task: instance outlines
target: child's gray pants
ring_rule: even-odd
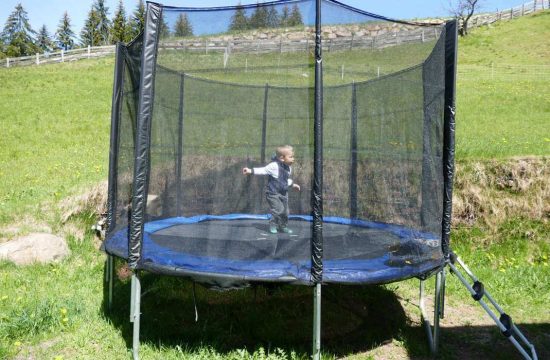
[[[288,194],[282,195],[278,193],[266,192],[266,199],[269,205],[271,212],[272,216],[270,220],[270,226],[275,226],[278,228],[282,228],[287,226],[289,212],[288,205]]]

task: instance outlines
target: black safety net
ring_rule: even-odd
[[[424,273],[442,265],[441,236],[443,209],[443,120],[445,88],[445,26],[395,21],[354,9],[335,1],[321,1],[321,61],[316,64],[322,75],[322,143],[315,142],[315,110],[316,0],[291,1],[208,9],[157,6],[159,16],[148,23],[156,47],[145,50],[154,54],[154,67],[141,75],[140,62],[142,39],[137,39],[122,52],[125,59],[122,103],[118,125],[116,155],[117,171],[109,179],[116,182],[114,226],[107,236],[107,251],[123,257],[136,250],[137,267],[191,276],[202,273],[212,277],[226,276],[245,281],[275,280],[310,283],[313,215],[312,196],[314,178],[322,175],[322,214],[325,220],[320,244],[324,264],[321,270],[325,282],[387,282]],[[272,234],[274,204],[265,195],[274,192],[287,199],[291,220],[285,225],[284,216]],[[135,239],[128,238],[128,214],[134,197],[143,197],[144,214],[138,218]],[[277,160],[277,147],[291,145],[295,156],[289,177],[301,190],[288,187],[286,168]],[[287,184],[275,189],[272,175],[261,175],[274,160],[277,173]],[[152,104],[149,117],[138,112],[141,96]],[[281,272],[264,271],[272,261],[284,261],[286,266],[272,265]],[[145,165],[145,174],[134,174],[134,162]],[[146,146],[145,160],[136,155],[135,146]],[[139,90],[139,82],[153,78],[152,86]],[[314,173],[314,160],[322,165],[321,171]],[[314,158],[316,146],[321,147],[321,157]],[[144,175],[144,186],[132,182]],[[255,169],[253,174],[243,174],[243,168]],[[258,262],[261,272],[249,267]]]

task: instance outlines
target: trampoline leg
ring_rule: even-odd
[[[446,281],[446,268],[445,266],[442,270],[441,275],[441,300],[440,315],[440,319],[444,319],[445,305],[445,301]]]
[[[131,317],[131,322],[133,322],[133,332],[132,351],[134,360],[138,360],[139,358],[138,352],[139,348],[140,319],[140,308],[141,290],[141,286],[139,277],[135,272],[132,276],[132,303],[131,310],[132,308]]]
[[[439,339],[439,321],[442,316],[442,300],[444,292],[442,290],[443,280],[442,282],[444,268],[436,274],[434,310],[434,318],[433,329],[426,313],[424,301],[425,300],[424,293],[424,281],[420,280],[420,294],[419,305],[421,312],[421,319],[426,331],[431,352],[435,355],[438,351]]]
[[[444,269],[436,274],[435,300],[434,309],[434,315],[433,338],[433,352],[435,355],[438,351],[439,341],[439,331],[440,333],[439,321],[441,317],[442,295],[442,286],[443,282],[442,280]]]
[[[313,326],[313,351],[312,356],[313,360],[320,360],[321,350],[321,284],[317,283],[314,288],[314,303]]]
[[[113,292],[114,272],[114,258],[112,255],[108,255],[107,261],[108,275],[107,273],[108,280],[107,278],[108,284],[108,310],[110,311],[112,307]]]

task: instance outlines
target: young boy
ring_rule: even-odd
[[[273,235],[278,231],[292,235],[292,230],[287,227],[289,210],[288,209],[288,188],[291,187],[300,192],[300,186],[294,183],[290,177],[292,171],[291,166],[294,162],[294,152],[291,145],[280,146],[276,150],[276,155],[273,159],[273,161],[264,167],[250,169],[246,167],[242,170],[244,175],[269,175],[269,178],[266,190],[266,198],[270,208],[272,216],[270,220],[270,231]]]

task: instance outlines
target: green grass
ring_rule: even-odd
[[[66,64],[35,67],[0,69],[0,122],[3,128],[2,145],[0,149],[0,225],[24,214],[40,215],[40,205],[45,202],[55,202],[105,178],[108,165],[109,134],[112,85],[113,58],[106,58],[95,61],[84,61]]]
[[[49,223],[55,230],[60,227],[56,213],[59,201],[107,177],[113,58],[37,67],[0,69],[0,121],[4,131],[0,148],[0,225],[23,224],[25,217]],[[69,236],[71,255],[60,264],[19,267],[6,263],[0,263],[0,358],[77,359],[130,359],[131,327],[129,320],[129,281],[116,281],[113,313],[104,313],[103,286],[103,254],[95,248],[93,235],[88,232],[82,241]],[[191,284],[180,279],[147,275],[144,279],[143,317],[141,356],[145,359],[305,359],[309,357],[312,304],[311,288],[285,286],[279,289],[247,289],[239,292],[217,293],[197,287],[199,320],[195,323]],[[548,220],[510,218],[492,232],[478,224],[471,227],[460,227],[452,233],[453,247],[536,345],[541,359],[550,357],[549,335],[550,231]],[[457,152],[458,162],[474,158],[488,159],[515,156],[550,155],[549,81],[475,81],[458,79]],[[416,321],[417,279],[378,287],[327,287],[323,293],[323,355],[325,359],[339,358],[370,359],[379,356],[386,343],[391,342],[396,350],[412,358],[429,356],[424,331]],[[460,40],[460,65],[486,65],[493,61],[507,63],[546,64],[549,55],[548,12],[472,31],[472,36]],[[514,350],[493,326],[460,326],[443,329],[442,359],[455,359],[466,349],[481,358],[507,359]],[[448,309],[457,308],[479,317],[486,316],[473,310],[474,302],[453,276],[448,279]],[[81,228],[89,228],[94,219],[88,215],[73,220]],[[326,60],[336,70],[330,81],[338,83],[339,58]],[[285,82],[305,81],[299,72],[289,72]],[[266,73],[248,79],[252,83],[263,83]],[[352,72],[354,59],[348,55],[346,68]]]
[[[549,77],[525,81],[521,77],[486,79],[490,68],[485,68],[485,74],[478,74],[481,79],[477,81],[475,71],[465,79],[460,79],[460,69],[462,65],[476,65],[507,64],[527,66],[536,65],[549,65],[550,53],[550,11],[544,11],[534,15],[507,22],[498,22],[494,26],[475,29],[468,37],[459,39],[459,77],[457,89],[457,100],[456,151],[458,159],[465,158],[477,159],[532,155],[550,155],[550,81]]]

